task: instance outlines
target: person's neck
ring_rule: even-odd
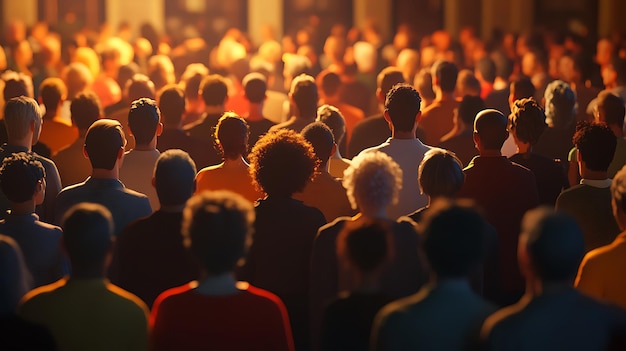
[[[154,140],[155,141],[148,144],[140,145],[135,145],[134,150],[141,151],[151,151],[156,150],[156,139]]]
[[[584,167],[581,172],[581,176],[583,179],[594,180],[603,180],[608,179],[608,175],[607,171],[599,171],[591,170],[585,167]]]
[[[26,148],[30,152],[32,148],[32,134],[31,136],[30,134],[25,137],[21,139],[9,138],[11,137],[8,138],[7,143],[9,146],[20,147]]]
[[[232,167],[249,167],[249,165],[243,157],[244,156],[240,156],[236,158],[224,158],[223,165],[223,167],[229,168]]]
[[[532,151],[532,147],[530,143],[526,143],[519,141],[516,144],[518,154],[524,154],[528,153]]]
[[[336,148],[336,150],[334,154],[333,154],[331,158],[334,159],[343,159],[342,155],[340,153],[339,148]]]
[[[417,139],[415,134],[416,130],[415,126],[411,131],[401,131],[396,129],[392,127],[391,134],[392,139]]]
[[[453,92],[445,92],[438,87],[436,90],[436,94],[435,101],[448,101],[453,100],[455,99],[454,94]]]
[[[28,214],[35,213],[35,207],[36,209],[35,201],[31,200],[27,200],[27,201],[19,203],[11,203],[11,213],[15,215],[24,215]]]
[[[200,280],[196,289],[197,292],[204,295],[230,295],[238,292],[237,284],[232,272],[227,272],[222,274],[212,275],[206,275]]]
[[[92,169],[91,176],[92,178],[101,179],[112,179],[119,180],[119,171],[118,167],[112,167],[114,168],[110,170],[106,169],[96,168]]]
[[[248,116],[245,118],[250,121],[260,121],[264,119],[263,112],[262,114],[263,107],[263,103],[250,103],[249,106],[249,111]]]
[[[105,269],[102,267],[96,267],[92,268],[86,267],[85,268],[79,267],[75,266],[77,265],[72,265],[72,272],[70,276],[71,279],[85,280],[100,279],[105,279],[105,275],[104,273]]]
[[[370,218],[368,219],[389,219],[386,208],[370,208],[372,209],[359,207],[360,211],[358,214],[353,217],[354,220]]]
[[[488,150],[482,149],[484,150],[479,150],[479,153],[480,157],[501,157],[502,155],[501,150]]]
[[[294,115],[297,119],[309,121],[313,122],[316,118],[317,117],[316,114],[304,115],[300,113],[298,113]]]
[[[207,115],[215,115],[220,114],[220,115],[224,113],[224,105],[211,105],[209,106],[205,106],[204,111]]]
[[[371,294],[376,293],[380,291],[379,274],[376,272],[355,272],[356,288],[355,286],[354,292],[359,293],[367,294]]]

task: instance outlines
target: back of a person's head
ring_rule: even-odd
[[[498,52],[494,52],[491,56],[491,58],[495,64],[495,68],[496,76],[508,82],[510,77],[513,73],[514,69],[514,62],[503,53]]]
[[[430,209],[425,219],[423,229],[423,247],[431,268],[438,278],[458,278],[465,277],[482,261],[486,223],[481,215],[471,206],[464,204],[439,204]]]
[[[269,132],[260,138],[254,146],[249,156],[250,164],[250,173],[256,186],[269,196],[288,197],[297,192],[303,190],[307,182],[312,179],[319,165],[312,146],[306,141],[302,135],[291,130],[282,129],[275,132]]]
[[[200,93],[204,101],[207,106],[216,106],[223,105],[227,99],[228,93],[228,87],[225,78],[221,76],[216,74],[212,74],[207,76],[202,79],[200,86]]]
[[[465,125],[470,127],[473,126],[475,118],[478,113],[486,108],[484,102],[479,96],[465,95],[462,100],[459,104],[458,111],[458,117]]]
[[[160,112],[156,103],[154,100],[147,98],[141,98],[132,102],[128,115],[128,125],[135,139],[137,145],[147,145],[155,136],[160,120]]]
[[[542,207],[527,212],[522,221],[522,231],[520,245],[524,244],[527,253],[531,262],[532,268],[543,282],[565,282],[572,283],[584,254],[584,241],[582,232],[575,219],[569,215],[557,212],[547,207]]]
[[[604,92],[599,93],[597,99],[597,108],[602,111],[601,116],[603,120],[602,121],[606,123],[610,126],[615,126],[619,127],[619,129],[623,128],[624,119],[626,112],[625,103],[623,99],[619,96],[613,94],[607,91],[602,91]]]
[[[91,73],[87,67],[83,64],[79,62],[73,62],[68,65],[64,70],[61,75],[67,87],[68,93],[67,98],[71,100],[80,93],[85,91],[92,83],[94,78],[92,77]]]
[[[456,90],[456,94],[460,96],[469,95],[476,96],[480,96],[482,88],[479,81],[474,74],[474,72],[468,69],[464,69],[459,72],[457,82]]]
[[[432,84],[432,75],[429,69],[423,67],[416,75],[414,81],[414,85],[416,89],[419,93],[421,97],[425,99],[432,100],[436,97]]]
[[[85,141],[85,149],[93,169],[101,169],[112,170],[117,162],[119,152],[122,151],[126,144],[125,136],[121,125],[118,120],[104,119],[99,119],[90,126],[86,134]]]
[[[129,103],[133,101],[137,100],[141,98],[155,99],[155,85],[146,75],[142,74],[135,74],[131,79],[127,81],[124,90],[124,95]]]
[[[517,100],[513,103],[511,114],[509,117],[509,123],[511,130],[515,132],[517,139],[525,143],[529,143],[533,145],[537,142],[547,127],[545,115],[544,111],[533,98],[525,98],[523,99]]]
[[[313,147],[315,153],[321,164],[325,164],[332,155],[333,147],[335,142],[332,131],[328,126],[321,122],[313,122],[305,127],[301,132],[304,137]]]
[[[325,104],[319,107],[317,111],[317,120],[323,123],[328,126],[331,130],[336,144],[340,144],[345,134],[345,119],[339,110],[334,106]]]
[[[168,56],[160,54],[156,54],[158,55],[151,56],[148,61],[148,76],[155,86],[155,90],[159,90],[166,85],[175,83],[174,66],[171,60]]]
[[[195,190],[195,177],[197,169],[194,162],[187,152],[177,149],[170,149],[160,154],[156,162],[154,170],[155,187],[161,206],[178,206],[184,204],[192,195]]]
[[[611,129],[604,123],[593,123],[584,121],[577,124],[575,133],[573,137],[573,143],[577,148],[581,158],[589,170],[598,171],[606,171],[611,163],[616,149],[617,139]]]
[[[267,81],[264,75],[258,72],[254,72],[249,74],[244,77],[242,82],[244,90],[245,95],[249,102],[258,104],[264,101],[266,97],[267,85]]]
[[[31,77],[24,74],[10,71],[9,71],[2,74],[2,78],[5,83],[3,94],[4,100],[7,101],[12,98],[21,96],[34,97],[33,83]]]
[[[136,74],[140,71],[139,67],[135,62],[131,62],[120,67],[118,71],[117,82],[120,88],[124,88],[129,80]]]
[[[478,134],[482,147],[487,150],[500,150],[505,141],[508,137],[507,124],[508,126],[508,119],[500,111],[493,109],[486,109],[477,114],[474,124],[474,132]]]
[[[88,92],[79,94],[71,101],[70,108],[71,118],[74,124],[80,130],[86,131],[94,122],[100,118],[102,114],[99,99],[94,93]]]
[[[398,164],[387,154],[380,152],[368,152],[360,154],[353,159],[350,165],[344,172],[342,184],[346,190],[347,197],[350,202],[353,209],[359,208],[361,211],[375,209],[386,209],[389,205],[397,203],[399,194],[402,188],[402,171]]]
[[[225,112],[220,118],[215,130],[215,138],[221,147],[224,159],[237,159],[246,154],[247,152],[247,144],[249,133],[249,126],[245,120],[233,112]]]
[[[399,131],[410,131],[414,128],[417,116],[420,112],[421,104],[421,98],[416,90],[410,84],[402,83],[394,86],[387,94],[385,102],[385,108],[388,113],[394,128]]]
[[[62,222],[63,234],[63,243],[74,270],[83,269],[96,269],[99,267],[104,267],[106,260],[111,248],[113,232],[113,220],[110,211],[105,207],[99,204],[93,203],[81,203],[72,207],[64,214]]]
[[[299,75],[293,79],[290,92],[290,95],[294,102],[301,116],[308,117],[314,116],[316,115],[318,99],[318,91],[313,77],[306,75]]]
[[[252,224],[254,220],[254,213],[251,203],[237,194],[226,191],[217,191],[213,192],[204,192],[194,196],[188,201],[183,214],[183,227],[182,231],[185,238],[185,245],[203,269],[210,275],[217,275],[233,271],[238,263],[245,255],[252,241]]]
[[[433,75],[436,79],[441,90],[449,93],[453,92],[456,86],[457,79],[459,71],[458,67],[454,63],[446,61],[438,61],[433,65],[432,70]]]
[[[443,149],[432,149],[425,154],[423,159],[418,168],[418,178],[420,187],[423,193],[433,198],[438,197],[452,198],[456,195],[463,185],[465,178],[461,161],[452,153]]]
[[[536,89],[533,84],[531,80],[527,77],[522,76],[517,78],[510,83],[510,93],[512,94],[514,101],[520,99],[533,97]]]
[[[368,223],[353,227],[346,227],[339,235],[337,241],[337,248],[338,256],[346,260],[355,268],[359,271],[368,273],[374,271],[384,264],[389,255],[389,239],[390,235],[382,223]]]
[[[159,92],[158,99],[158,105],[161,115],[164,124],[168,126],[179,126],[186,108],[186,104],[184,92],[178,85],[171,84],[166,86]]]
[[[45,175],[45,170],[42,164],[31,154],[22,152],[15,153],[5,158],[0,169],[0,187],[7,199],[13,203],[21,203],[32,200],[37,190],[37,186],[44,187]]]
[[[330,97],[334,96],[338,94],[342,84],[340,76],[336,73],[328,71],[320,73],[317,78],[318,84],[321,90],[325,96]]]
[[[26,136],[30,129],[31,123],[35,123],[34,139],[36,140],[42,121],[41,111],[36,101],[30,97],[22,96],[9,99],[5,105],[4,110],[4,122],[6,126],[7,132],[10,139],[20,139]]]
[[[575,120],[576,105],[577,105],[575,92],[570,88],[569,84],[560,80],[556,80],[547,85],[544,96],[545,100],[545,109],[546,119],[548,123],[556,127],[566,127]]]
[[[199,95],[200,85],[204,77],[205,77],[209,74],[209,70],[204,64],[198,63],[193,63],[188,65],[183,73],[180,78],[180,82],[179,83],[183,89],[185,97],[190,100],[196,100]]]
[[[396,85],[400,83],[405,83],[404,77],[402,72],[396,67],[390,66],[385,68],[378,74],[377,79],[377,87],[382,95],[386,96],[391,89]]]
[[[46,108],[47,111],[54,113],[61,102],[66,98],[67,94],[67,90],[65,85],[63,81],[59,78],[54,77],[50,77],[43,80],[39,88],[39,95],[43,104]]]
[[[493,60],[489,57],[483,57],[476,62],[475,70],[479,72],[482,76],[484,80],[490,83],[494,83],[496,76],[496,66]]]

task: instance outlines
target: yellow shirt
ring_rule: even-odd
[[[55,338],[59,350],[147,350],[147,322],[148,310],[145,304],[136,296],[110,283],[104,279],[70,279],[64,278],[56,282],[30,291],[22,300],[18,308],[18,313],[23,319],[47,327]]]
[[[611,244],[597,248],[587,253],[582,262],[574,285],[582,292],[592,297],[612,303],[626,309],[626,266],[626,232],[622,232]]]

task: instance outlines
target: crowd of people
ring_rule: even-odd
[[[499,33],[486,43],[465,27],[455,40],[444,30],[419,37],[406,26],[400,26],[388,45],[373,24],[359,29],[335,25],[325,40],[315,23],[279,39],[266,27],[261,44],[253,45],[244,32],[231,28],[217,41],[178,27],[160,35],[147,24],[135,39],[125,24],[116,32],[104,24],[99,32],[69,31],[39,23],[28,29],[19,21],[10,22],[0,56],[2,100],[0,194],[0,348],[50,350],[411,350],[605,350],[626,348],[626,145],[624,120],[626,92],[626,46],[620,36],[596,40],[574,32]]]

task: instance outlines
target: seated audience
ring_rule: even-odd
[[[335,152],[337,145],[334,141],[333,133],[323,122],[313,122],[303,129],[301,133],[304,137],[313,147],[316,156],[319,161],[319,169],[318,173],[313,180],[307,183],[303,191],[295,194],[293,198],[303,201],[306,205],[318,208],[324,215],[327,220],[331,221],[338,217],[345,216],[349,216],[355,214],[348,200],[345,189],[342,185],[340,180],[335,179],[328,171],[329,160]]]
[[[188,154],[181,150],[167,150],[159,156],[154,168],[152,181],[159,197],[160,208],[149,216],[131,223],[120,233],[116,241],[112,263],[109,272],[112,282],[141,298],[150,307],[158,295],[167,289],[184,284],[198,277],[197,267],[191,259],[183,245],[181,230],[183,211],[186,202],[194,192],[196,168]]]
[[[62,222],[64,230],[63,244],[72,265],[72,272],[69,276],[51,284],[30,291],[22,300],[17,313],[26,320],[44,326],[51,331],[60,350],[84,350],[98,348],[112,350],[147,350],[148,332],[148,309],[140,299],[120,288],[107,282],[104,276],[110,256],[113,242],[114,227],[111,213],[100,204],[84,203],[72,207],[64,217]]]
[[[527,292],[521,300],[513,305],[500,310],[486,320],[481,333],[486,342],[487,350],[531,350],[535,351],[560,349],[565,350],[608,350],[610,346],[616,346],[615,349],[624,349],[623,339],[626,328],[626,312],[616,307],[605,304],[584,295],[573,288],[572,284],[579,264],[584,254],[583,236],[574,219],[567,215],[553,212],[545,207],[530,212],[525,216],[519,240],[518,260],[526,281]],[[615,341],[621,341],[622,345],[611,345]]]
[[[349,266],[354,274],[355,285],[351,291],[342,293],[325,308],[323,319],[320,346],[320,350],[368,350],[373,320],[377,312],[391,300],[388,296],[380,292],[380,276],[389,258],[388,235],[387,229],[381,224],[371,223],[344,230],[339,236],[338,253],[339,259],[345,264]]]
[[[151,350],[169,350],[213,348],[223,350],[294,350],[287,312],[284,305],[276,295],[246,283],[236,281],[233,272],[238,262],[245,257],[251,241],[254,213],[250,203],[238,195],[225,191],[205,192],[191,198],[184,211],[183,230],[186,246],[201,268],[201,279],[166,291],[157,298],[151,314]]]
[[[284,302],[288,310],[297,350],[308,346],[308,302],[310,259],[313,243],[318,228],[325,224],[326,220],[322,212],[293,198],[293,194],[302,190],[317,170],[319,162],[316,158],[312,146],[298,133],[288,130],[280,130],[264,135],[257,143],[250,154],[250,171],[254,182],[268,197],[258,201],[255,207],[256,219],[254,226],[254,240],[245,264],[239,274],[240,279],[248,281],[252,284],[277,294]]]
[[[24,257],[26,265],[33,278],[34,287],[51,283],[59,279],[68,271],[61,243],[63,232],[59,227],[40,221],[35,212],[35,207],[43,202],[46,190],[45,171],[43,166],[33,154],[21,152],[5,158],[0,169],[0,188],[11,203],[10,209],[5,218],[0,221],[0,233],[9,236],[19,245]]]
[[[374,324],[371,350],[407,350],[411,349],[464,350],[478,340],[480,328],[485,318],[495,311],[495,307],[471,290],[469,279],[470,273],[482,263],[484,240],[488,226],[477,211],[469,206],[439,203],[428,216],[422,230],[424,251],[431,268],[431,282],[422,288],[418,293],[387,305],[377,316]]]
[[[216,165],[207,167],[199,171],[196,177],[196,193],[208,190],[228,190],[240,194],[250,202],[254,202],[263,197],[263,194],[255,188],[253,184],[248,162],[243,158],[247,153],[249,129],[246,121],[232,112],[226,112],[219,120],[215,132],[215,140],[222,154],[223,162]]]
[[[508,159],[529,169],[534,173],[539,197],[540,204],[554,206],[557,198],[562,190],[568,187],[567,179],[560,160],[551,159],[533,152],[533,147],[537,142],[546,128],[545,117],[543,109],[535,102],[533,98],[516,100],[512,107],[512,112],[509,118],[509,130],[517,146],[517,153]]]
[[[100,119],[92,124],[86,133],[84,149],[92,168],[90,177],[83,182],[66,187],[57,197],[55,205],[55,223],[60,224],[65,212],[74,205],[83,202],[93,202],[105,206],[112,214],[114,225],[114,237],[123,230],[128,224],[137,219],[150,215],[152,210],[147,196],[126,188],[119,180],[119,169],[123,161],[126,139],[121,125],[118,121],[107,119]]]
[[[160,154],[159,150],[156,149],[157,142],[157,138],[161,133],[163,128],[160,112],[155,101],[147,98],[141,98],[132,102],[128,115],[128,122],[129,130],[135,141],[135,147],[125,153],[124,160],[119,171],[119,180],[128,188],[144,194],[148,197],[150,204],[153,209],[159,208],[159,203],[157,194],[155,189],[151,182],[153,177],[154,166]]]
[[[608,177],[607,170],[613,158],[616,147],[616,137],[608,126],[602,123],[579,122],[573,141],[578,151],[577,158],[582,179],[580,183],[562,192],[556,200],[556,209],[572,215],[580,226],[583,234],[586,252],[612,242],[620,231],[613,214],[611,195],[611,181]]]
[[[424,280],[425,272],[418,249],[420,239],[415,230],[413,222],[402,217],[396,221],[394,217],[388,216],[387,211],[390,205],[398,200],[402,177],[402,170],[389,156],[380,152],[371,152],[360,155],[353,160],[351,166],[346,170],[343,183],[353,208],[360,211],[355,217],[340,217],[320,228],[314,244],[311,265],[311,298],[310,305],[312,316],[312,330],[314,338],[318,339],[320,324],[324,306],[342,291],[355,289],[352,271],[341,265],[337,257],[337,239],[341,231],[345,228],[377,222],[382,223],[389,232],[390,248],[394,253],[382,272],[380,287],[382,292],[394,300],[417,292]]]
[[[85,136],[91,124],[100,118],[101,114],[101,108],[97,96],[92,93],[82,93],[73,98],[70,108],[72,122],[78,129],[79,134],[77,139],[70,145],[58,151],[53,160],[57,166],[62,184],[64,187],[84,181],[90,175],[91,167],[89,161],[84,154]]]

